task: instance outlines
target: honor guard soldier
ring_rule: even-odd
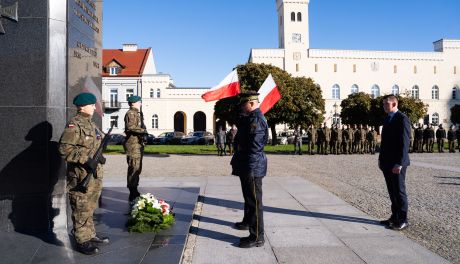
[[[236,228],[242,230],[249,230],[250,235],[240,239],[239,247],[245,248],[256,247],[261,247],[264,243],[264,228],[263,215],[262,192],[262,180],[267,171],[267,159],[264,151],[264,147],[267,142],[268,136],[268,127],[267,122],[263,114],[259,108],[258,93],[242,93],[240,96],[240,106],[242,111],[242,115],[237,122],[238,131],[235,139],[236,149],[231,161],[233,175],[239,176],[241,183],[244,200],[244,214],[243,221],[235,224]]]
[[[317,131],[313,124],[311,124],[307,131],[307,135],[308,141],[307,145],[308,147],[307,153],[311,154],[309,155],[314,155],[314,147],[317,140]]]
[[[82,253],[89,255],[93,255],[99,252],[97,245],[108,244],[110,239],[97,235],[95,229],[93,221],[93,215],[98,203],[101,193],[102,188],[103,170],[102,166],[105,162],[105,158],[102,156],[97,160],[92,159],[101,144],[103,134],[92,120],[92,116],[95,110],[96,97],[90,93],[81,93],[74,98],[73,103],[78,109],[77,114],[68,123],[60,139],[59,146],[60,155],[67,161],[67,188],[70,205],[72,210],[73,234],[77,244],[77,250]],[[87,176],[91,177],[86,188],[86,192],[78,188]]]
[[[142,169],[142,161],[144,152],[145,138],[147,131],[143,119],[143,115],[140,110],[142,104],[140,96],[130,96],[128,99],[128,103],[130,107],[124,118],[125,124],[125,130],[126,138],[123,145],[127,156],[128,171],[127,172],[127,187],[129,190],[129,201],[131,202],[140,195],[137,188],[139,184],[139,179]]]
[[[302,155],[302,130],[298,124],[295,129],[293,134],[294,136],[294,154]]]
[[[453,124],[448,131],[447,136],[449,149],[449,153],[455,153],[455,142],[457,138],[456,134],[455,127]]]
[[[423,126],[420,122],[418,126],[418,127],[415,131],[415,137],[416,143],[415,145],[417,146],[416,149],[418,153],[423,153],[423,143],[424,131]]]

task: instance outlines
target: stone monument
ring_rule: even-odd
[[[75,114],[72,99],[76,94],[85,91],[94,93],[101,101],[102,21],[102,1],[84,0],[0,0],[0,136],[2,148],[0,152],[0,233],[13,231],[32,235],[45,232],[51,232],[61,228],[65,231],[67,220],[66,212],[65,165],[57,151],[59,138],[69,118]],[[97,104],[97,112],[102,114],[101,103]],[[95,119],[100,125],[101,119],[96,113]]]

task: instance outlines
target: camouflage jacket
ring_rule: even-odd
[[[143,136],[147,133],[146,129],[142,127],[142,121],[140,112],[137,108],[131,107],[126,114],[124,119],[125,123],[125,129],[126,139],[124,144],[127,152],[131,152],[131,150],[135,151],[140,148],[143,144]]]

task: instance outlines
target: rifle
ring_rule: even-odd
[[[95,153],[93,159],[99,161],[99,160],[107,146],[111,138],[110,134],[114,126],[113,122],[110,128],[101,143],[99,147]],[[83,179],[83,181],[78,184],[76,184],[78,185],[71,190],[76,191],[78,191],[84,193],[88,192],[87,191],[87,187],[90,181],[91,177],[95,175],[96,172],[92,169],[89,169],[87,176]]]

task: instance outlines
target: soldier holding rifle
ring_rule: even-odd
[[[99,252],[97,245],[105,244],[109,244],[109,239],[96,234],[93,219],[93,215],[100,197],[102,188],[103,169],[101,164],[105,164],[105,157],[96,153],[102,153],[100,147],[103,142],[103,134],[92,120],[92,117],[95,110],[96,97],[90,93],[81,93],[74,98],[73,103],[78,109],[78,113],[68,123],[61,137],[60,142],[59,151],[61,155],[67,162],[67,186],[70,203],[72,210],[73,232],[74,237],[77,243],[77,250],[82,253],[89,255],[95,254]],[[87,186],[81,183],[87,180]],[[108,137],[104,140],[107,141]]]

